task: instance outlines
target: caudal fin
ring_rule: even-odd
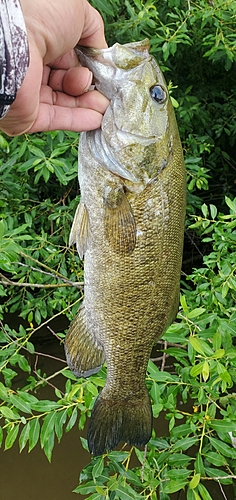
[[[90,452],[97,456],[112,450],[120,441],[137,446],[143,446],[149,441],[152,431],[152,413],[150,399],[146,389],[142,398],[138,397],[135,399],[122,399],[108,398],[101,392],[96,401],[92,413],[88,433],[88,444]]]

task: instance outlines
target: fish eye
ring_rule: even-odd
[[[156,102],[160,104],[164,102],[166,99],[166,93],[164,89],[159,85],[155,85],[150,88],[150,94],[152,99],[156,101]]]

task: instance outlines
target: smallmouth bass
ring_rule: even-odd
[[[77,47],[77,53],[81,64],[89,68],[93,73],[96,88],[110,100],[110,104],[104,115],[101,129],[81,134],[79,148],[79,177],[81,200],[76,212],[70,235],[70,245],[75,243],[80,257],[84,259],[84,300],[66,336],[65,349],[68,365],[77,377],[86,377],[99,371],[103,363],[107,362],[107,380],[93,407],[88,433],[89,452],[99,455],[111,450],[121,441],[138,446],[145,445],[151,437],[152,427],[152,415],[151,404],[145,382],[146,369],[153,345],[175,318],[178,309],[180,276],[184,229],[186,181],[182,149],[174,112],[163,75],[155,60],[149,53],[149,40],[122,45],[117,43],[110,48],[101,50]]]

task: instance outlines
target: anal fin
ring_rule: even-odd
[[[69,246],[71,246],[75,243],[79,255],[82,260],[84,255],[87,248],[89,233],[89,221],[88,212],[85,204],[81,200],[75,212],[75,214],[70,234],[69,241]]]
[[[65,339],[65,351],[67,362],[69,367],[76,377],[87,377],[98,372],[105,360],[103,349],[93,334],[88,328],[86,318],[86,312],[83,304],[80,308],[76,317],[70,326]]]

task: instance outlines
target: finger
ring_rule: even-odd
[[[101,125],[103,115],[100,113],[91,109],[79,108],[72,108],[57,106],[52,106],[48,104],[40,104],[39,111],[37,118],[32,126],[25,132],[30,133],[42,131],[42,132],[54,130],[68,130],[78,132],[93,130],[99,128]]]
[[[50,63],[49,66],[54,69],[58,69],[56,68],[62,69],[66,69],[79,66],[81,65],[78,60],[78,58],[76,54],[74,48],[67,53],[59,57]]]
[[[77,96],[87,91],[91,85],[93,76],[90,70],[84,67],[78,68],[71,68],[67,70],[52,70],[50,74],[49,81],[49,85],[53,90],[63,92],[75,96]]]
[[[109,100],[99,92],[96,90],[87,92],[80,96],[74,97],[69,95],[62,92],[55,92],[51,90],[49,86],[45,86],[41,88],[40,99],[40,103],[47,104],[53,106],[58,106],[72,108],[82,108],[94,110],[102,114],[104,114],[109,104]]]
[[[91,6],[87,1],[85,7],[85,21],[83,30],[79,41],[77,42],[81,45],[88,46],[95,48],[107,48],[107,44],[105,39],[104,30],[104,26],[102,18],[98,11]]]

